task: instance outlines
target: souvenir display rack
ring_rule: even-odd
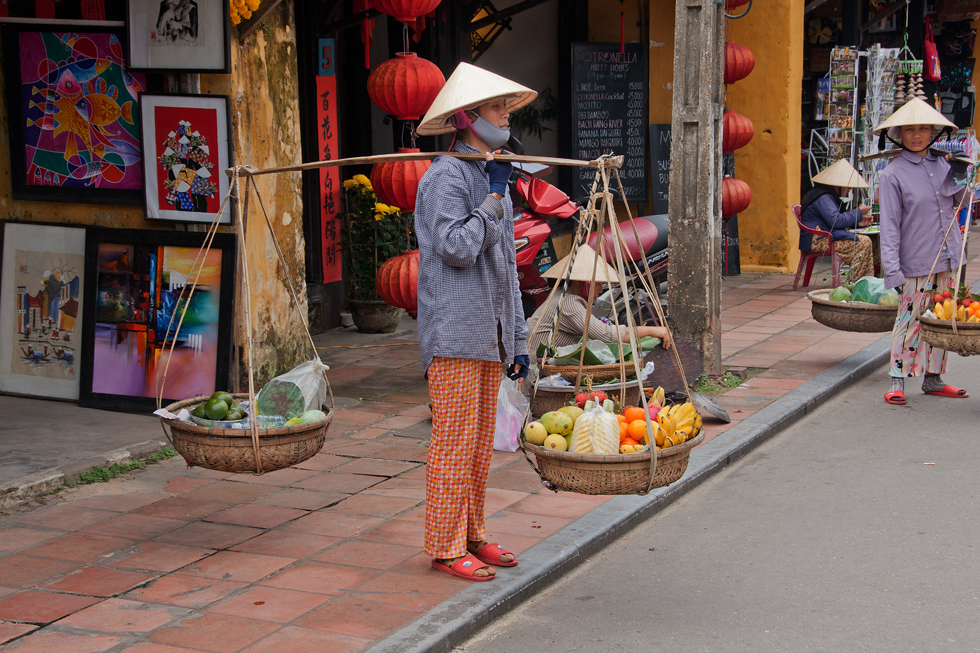
[[[855,152],[855,125],[857,121],[857,107],[859,63],[858,49],[850,47],[836,47],[831,51],[830,66],[830,96],[828,122],[829,159],[831,162],[843,158],[852,160]]]

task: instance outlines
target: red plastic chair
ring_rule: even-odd
[[[832,260],[832,286],[837,287],[840,282],[840,273],[841,261],[834,248],[834,243],[831,233],[826,231],[809,227],[803,224],[800,217],[801,211],[800,204],[793,205],[793,211],[800,230],[807,232],[815,236],[827,237],[829,241],[829,247],[827,252],[820,253],[800,251],[800,260],[793,285],[794,290],[798,289],[801,273],[805,273],[803,277],[803,288],[807,287],[809,283],[814,264],[818,257],[830,256]]]

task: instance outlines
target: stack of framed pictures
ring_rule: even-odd
[[[206,235],[202,233],[71,227],[10,221],[2,223],[2,276],[0,280],[0,392],[52,398],[77,399],[82,406],[137,412],[153,410],[161,390],[166,403],[227,388],[234,288],[235,238],[233,234],[216,234],[206,257],[198,258]]]

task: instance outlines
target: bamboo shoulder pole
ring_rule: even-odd
[[[488,155],[473,153],[437,152],[415,153],[383,154],[332,160],[319,161],[302,164],[261,169],[248,165],[239,165],[225,170],[227,175],[233,176],[237,168],[239,176],[250,177],[287,172],[299,172],[327,167],[369,164],[388,162],[420,160],[430,160],[440,156],[449,156],[464,160],[488,160]],[[498,154],[491,157],[494,161],[520,163],[534,163],[553,166],[558,165],[581,167],[602,167],[620,169],[624,162],[624,155],[606,156],[591,161],[523,155]]]

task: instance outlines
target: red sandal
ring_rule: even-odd
[[[965,398],[969,397],[968,393],[963,389],[946,384],[941,390],[935,391],[924,391],[925,394],[954,398]]]
[[[480,582],[493,580],[496,576],[492,573],[486,576],[476,576],[475,572],[480,569],[491,569],[488,565],[482,564],[472,555],[467,555],[457,559],[450,564],[448,564],[434,558],[431,563],[432,568],[468,580]]]
[[[884,394],[885,402],[891,405],[906,405],[906,398],[904,392],[899,390],[891,391]]]
[[[496,543],[486,543],[476,551],[471,553],[479,560],[487,564],[504,567],[509,567],[516,566],[518,562],[515,555],[511,552],[504,550]],[[506,554],[512,555],[513,559],[509,562],[503,562],[499,559]]]

